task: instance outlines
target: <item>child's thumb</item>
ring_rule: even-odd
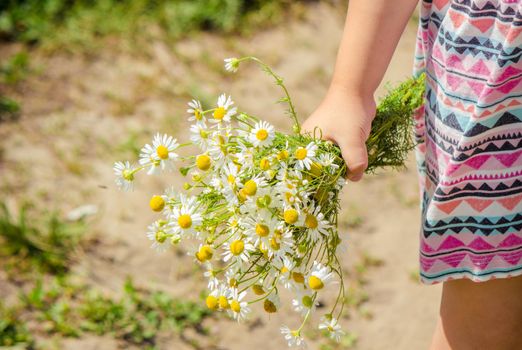
[[[347,166],[348,170],[346,176],[348,180],[353,181],[359,181],[362,177],[368,165],[368,156],[366,147],[365,143],[349,143],[341,145],[341,150],[342,156]]]

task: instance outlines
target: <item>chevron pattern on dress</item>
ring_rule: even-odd
[[[467,278],[477,281],[522,275],[522,0],[422,0],[414,66],[414,74],[425,72],[427,77],[425,103],[415,116],[415,138],[419,142],[416,152],[422,195],[422,224],[420,238],[420,275],[423,282],[429,284],[460,278]]]

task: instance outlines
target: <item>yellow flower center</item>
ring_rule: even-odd
[[[229,282],[229,286],[233,288],[236,288],[238,285],[237,280],[235,278],[231,278]]]
[[[201,120],[202,118],[202,114],[200,110],[199,109],[195,109],[194,111],[194,115],[196,119],[197,120]]]
[[[282,274],[285,274],[289,272],[289,269],[285,266],[283,266],[280,271]]]
[[[313,162],[311,165],[311,167],[310,172],[311,172],[313,176],[318,177],[320,176],[323,168],[321,164],[316,162]]]
[[[270,204],[272,200],[270,196],[268,195],[264,195],[266,196],[260,197],[256,200],[256,205],[260,208],[268,207]]]
[[[270,241],[270,245],[272,249],[278,251],[280,248],[280,242],[279,244],[274,236]]]
[[[191,216],[187,214],[183,214],[178,217],[178,223],[181,228],[186,229],[190,228],[192,224],[192,221]]]
[[[289,152],[287,150],[283,150],[279,152],[277,156],[277,159],[281,161],[282,160],[286,160],[289,156]]]
[[[122,177],[127,181],[133,181],[134,179],[134,172],[132,170],[126,169],[122,171]]]
[[[297,272],[293,272],[292,275],[293,280],[297,283],[304,283],[304,275],[301,273]]]
[[[159,158],[164,160],[169,158],[169,151],[167,147],[163,145],[161,145],[157,147],[156,152]]]
[[[211,166],[211,159],[208,155],[204,154],[197,156],[196,160],[196,164],[197,168],[203,171],[207,171]]]
[[[306,158],[307,154],[307,149],[302,147],[299,147],[295,152],[295,156],[298,160],[302,160]]]
[[[263,141],[267,139],[268,137],[268,131],[264,129],[261,129],[256,132],[256,137],[259,141]]]
[[[308,307],[306,308],[311,308],[313,303],[313,301],[311,297],[307,295],[305,295],[302,299],[303,306]]]
[[[219,305],[218,304],[218,300],[215,296],[209,295],[206,299],[206,303],[207,307],[211,310],[217,310]]]
[[[323,288],[324,286],[324,285],[321,279],[313,275],[309,277],[308,282],[310,288],[314,290],[319,290]]]
[[[269,235],[269,228],[267,225],[261,224],[256,224],[256,226],[255,231],[257,235],[261,237],[265,237]]]
[[[265,171],[269,169],[270,167],[270,163],[268,159],[266,158],[262,158],[259,163],[260,168]]]
[[[296,209],[290,208],[285,211],[283,215],[284,219],[284,221],[288,224],[293,224],[297,222],[298,218],[298,213]]]
[[[314,215],[310,214],[307,214],[305,220],[305,225],[307,228],[314,229],[318,227],[318,223],[317,219]]]
[[[230,251],[233,255],[237,256],[241,254],[244,250],[244,242],[240,240],[234,240],[230,245]]]
[[[154,195],[150,200],[149,205],[152,210],[156,212],[158,212],[162,211],[165,206],[165,202],[163,198],[162,197],[158,195]]]
[[[155,240],[159,243],[164,243],[167,238],[167,235],[162,231],[157,231],[155,235]]]
[[[232,175],[228,175],[227,178],[228,183],[232,185],[233,184],[235,183],[236,177]]]
[[[255,195],[257,191],[257,185],[255,181],[253,180],[248,180],[244,185],[244,186],[243,190],[246,195],[251,196]]]
[[[226,111],[224,107],[219,107],[217,108],[216,108],[213,114],[214,119],[218,120],[222,120],[224,118]]]
[[[246,193],[245,193],[244,189],[240,189],[242,190],[239,190],[238,194],[238,198],[241,203],[244,203],[246,201],[247,197]]]
[[[265,294],[265,292],[262,286],[257,284],[253,285],[252,288],[253,292],[257,295],[261,295]]]
[[[236,300],[234,300],[230,303],[230,307],[234,312],[239,313],[241,309],[240,303]]]
[[[267,299],[265,299],[264,304],[264,310],[268,313],[273,313],[277,312],[277,308],[275,304],[271,301]]]
[[[204,262],[210,260],[213,256],[213,252],[212,248],[208,245],[203,245],[196,254],[196,258],[201,262]]]
[[[202,139],[207,139],[208,137],[208,131],[207,133],[204,129],[200,129],[200,133],[199,133]]]
[[[219,304],[219,307],[223,309],[227,309],[231,306],[230,305],[227,298],[224,296],[220,296],[218,300]]]

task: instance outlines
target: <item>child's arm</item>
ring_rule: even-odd
[[[355,181],[359,180],[367,166],[367,151],[364,143],[368,137],[375,112],[374,92],[381,81],[402,33],[416,5],[419,0],[350,0],[346,22],[333,76],[328,92],[318,109],[309,117],[303,125],[304,131],[311,131],[317,126],[322,130],[324,138],[336,142],[341,148],[343,157],[347,164],[349,171],[348,179]]]

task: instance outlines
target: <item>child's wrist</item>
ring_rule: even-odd
[[[375,109],[375,101],[374,97],[373,92],[368,92],[363,89],[358,88],[340,83],[332,82],[329,87],[328,94],[331,97],[335,100],[340,98],[352,104],[356,104],[364,106],[368,114],[373,114]]]
[[[343,95],[347,98],[352,99],[356,99],[361,100],[364,104],[371,103],[374,99],[374,91],[371,91],[371,89],[366,89],[363,87],[343,82],[340,82],[333,80],[330,85],[329,89],[329,93],[333,93],[337,95],[339,94]]]

